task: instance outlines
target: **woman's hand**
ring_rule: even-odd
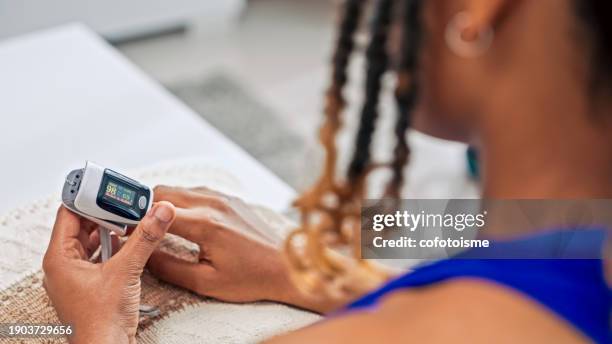
[[[94,224],[82,219],[63,207],[59,209],[49,245],[43,261],[43,269],[45,273],[44,285],[62,323],[73,326],[73,334],[68,338],[75,343],[126,343],[134,341],[138,323],[140,294],[140,276],[149,257],[161,240],[175,217],[174,206],[166,202],[160,202],[154,206],[136,228],[128,240],[114,256],[106,262],[98,264],[87,261],[99,244],[99,238]]]
[[[199,245],[199,263],[189,262],[158,250],[152,255],[147,267],[155,275],[168,282],[191,290],[199,294],[230,302],[247,302],[265,300],[280,302],[319,312],[323,312],[333,309],[336,305],[328,300],[302,295],[290,280],[288,268],[280,251],[276,248],[253,238],[257,236],[264,237],[268,230],[262,220],[240,199],[222,194],[206,188],[189,189],[166,187],[158,187],[154,190],[156,201],[163,200],[173,203],[176,207],[176,220],[168,231]],[[256,233],[252,238],[242,233]]]

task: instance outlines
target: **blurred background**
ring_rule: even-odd
[[[184,32],[147,39],[120,43],[116,46],[130,59],[159,81],[193,109],[293,187],[301,188],[318,174],[316,164],[307,170],[303,164],[305,155],[317,155],[315,137],[320,115],[322,89],[333,39],[335,6],[332,0],[301,1],[297,0],[252,0],[248,1],[216,1],[226,7],[221,15],[204,12],[191,19]]]
[[[221,1],[201,0],[0,0],[0,39],[75,21],[83,22],[105,38],[148,74],[158,81],[219,129],[294,187],[307,182],[308,176],[296,176],[299,161],[292,157],[305,155],[308,140],[312,141],[319,117],[320,104],[326,64],[331,46],[334,21],[334,3],[330,0],[289,1],[277,0],[225,0]],[[288,148],[279,152],[279,146]]]
[[[70,22],[82,22],[104,38],[143,71],[157,81],[201,116],[292,187],[299,190],[310,184],[318,174],[322,153],[315,140],[321,119],[323,93],[327,85],[328,63],[332,53],[339,0],[129,0],[0,0],[0,40]],[[409,138],[413,146],[412,164],[423,167],[410,178],[419,183],[411,194],[416,197],[462,197],[475,195],[474,187],[466,176],[464,146],[424,137],[413,133]],[[339,137],[344,163],[349,158],[359,110],[364,60],[358,55],[350,66],[352,82],[346,90],[350,103],[346,117],[346,128]],[[380,131],[375,138],[375,150],[381,153],[379,159],[383,161],[389,157],[390,147],[394,144],[391,132],[394,110],[391,92],[387,92],[380,107],[390,116],[381,116]],[[363,49],[366,39],[362,39],[358,49]]]

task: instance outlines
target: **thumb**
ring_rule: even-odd
[[[175,218],[175,208],[171,203],[163,201],[156,203],[153,207],[140,222],[130,237],[126,242],[118,253],[112,259],[125,263],[131,270],[138,271],[142,271],[147,261],[154,250],[159,244]]]

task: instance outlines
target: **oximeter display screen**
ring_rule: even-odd
[[[105,169],[98,191],[96,200],[96,204],[103,209],[119,216],[132,220],[139,220],[143,218],[147,212],[151,197],[151,193],[149,189],[138,182],[109,169]]]
[[[104,198],[117,201],[128,206],[132,206],[136,197],[136,191],[122,185],[111,180],[108,180],[106,184],[104,194]]]

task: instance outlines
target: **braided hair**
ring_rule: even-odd
[[[326,199],[335,198],[335,203],[340,203],[340,189],[342,188],[336,180],[336,172],[337,154],[335,141],[337,133],[341,125],[341,120],[340,116],[345,105],[343,94],[343,89],[348,80],[347,71],[349,62],[355,46],[355,37],[365,5],[365,0],[348,0],[344,3],[336,46],[332,60],[332,71],[331,84],[326,92],[324,112],[325,116],[324,122],[320,129],[319,136],[322,145],[325,151],[325,160],[322,174],[313,187],[305,192],[293,203],[301,212],[301,226],[290,234],[286,242],[286,250],[288,259],[299,279],[304,282],[297,285],[305,285],[305,289],[310,290],[315,288],[318,277],[316,271],[322,269],[328,272],[331,268],[329,263],[321,252],[321,245],[318,245],[318,238],[323,230],[321,225],[314,223],[315,214],[320,213],[324,214],[327,222],[331,222],[328,226],[338,226],[341,221],[341,216],[327,205]],[[293,243],[296,238],[306,236],[306,248],[300,253]]]
[[[322,175],[312,188],[301,195],[295,203],[301,212],[301,225],[288,237],[285,248],[298,286],[310,292],[323,292],[340,297],[357,294],[376,286],[388,277],[387,273],[364,260],[351,259],[334,249],[351,248],[353,259],[360,256],[359,233],[361,199],[367,194],[366,179],[369,172],[380,165],[371,161],[371,143],[379,112],[379,102],[383,78],[390,65],[387,49],[387,43],[395,6],[403,8],[402,45],[402,55],[399,60],[396,96],[398,113],[395,129],[397,143],[394,152],[394,159],[389,165],[393,172],[393,176],[387,188],[387,193],[399,198],[399,189],[403,181],[402,170],[408,159],[409,151],[405,135],[410,123],[409,116],[417,93],[413,76],[417,58],[419,0],[375,0],[369,43],[365,53],[367,65],[364,102],[360,114],[359,127],[356,136],[355,149],[345,177],[339,179],[336,173],[337,154],[335,142],[336,135],[341,125],[341,114],[345,104],[342,92],[348,80],[347,69],[355,44],[354,37],[366,6],[364,0],[346,0],[332,63],[331,85],[326,94],[325,121],[320,130],[320,139],[326,154],[325,163]]]
[[[396,122],[394,131],[397,141],[394,151],[394,159],[391,165],[393,175],[385,194],[390,197],[399,198],[403,182],[403,169],[409,160],[410,150],[406,138],[406,133],[410,125],[411,113],[418,95],[418,90],[415,75],[415,70],[418,57],[417,54],[419,43],[420,34],[419,15],[419,5],[417,1],[408,1],[404,3],[401,49],[402,53],[398,65],[398,73],[397,77],[395,95],[397,110]]]
[[[364,174],[365,168],[369,165],[371,153],[370,148],[372,136],[375,129],[375,124],[379,114],[378,107],[383,75],[388,69],[389,59],[386,48],[391,18],[391,11],[393,3],[391,0],[379,0],[372,26],[370,42],[366,52],[367,62],[367,70],[365,86],[365,98],[361,114],[360,123],[355,144],[355,150],[354,155],[348,170],[348,178],[350,182],[355,182]]]

